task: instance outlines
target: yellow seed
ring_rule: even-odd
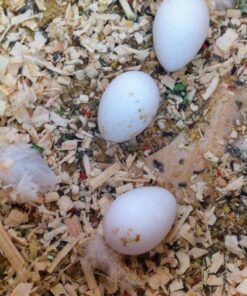
[[[111,63],[112,70],[113,68],[114,70],[117,69],[117,68],[119,65],[118,61],[115,61]]]
[[[98,34],[98,39],[99,41],[103,41],[105,38],[104,32],[103,34],[102,32]]]
[[[231,211],[231,209],[227,206],[225,207],[224,208],[224,212],[225,214],[229,214]]]
[[[125,23],[124,23],[126,27],[131,28],[133,25],[133,21],[127,20],[125,20]]]

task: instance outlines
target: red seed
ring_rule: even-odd
[[[201,281],[201,277],[199,276],[195,276],[193,280],[193,284],[195,285],[199,283]]]
[[[147,144],[145,144],[142,148],[143,151],[151,150],[151,147]]]
[[[228,85],[227,88],[231,91],[232,91],[236,88],[232,85]]]
[[[217,177],[221,177],[222,175],[220,171],[218,170],[217,169],[216,175]]]
[[[91,118],[93,114],[91,111],[87,111],[83,114],[88,118]]]
[[[87,179],[87,175],[86,174],[81,172],[80,175],[80,180],[82,180],[82,181]]]

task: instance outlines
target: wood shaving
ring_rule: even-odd
[[[15,296],[63,295],[70,296],[82,295],[99,296],[105,295],[186,296],[226,296],[246,295],[247,262],[246,257],[247,238],[246,227],[246,142],[246,66],[247,52],[246,35],[247,31],[245,2],[241,0],[233,6],[233,1],[208,0],[210,15],[210,29],[207,39],[193,61],[182,69],[173,73],[165,73],[156,58],[152,42],[152,24],[160,1],[120,0],[46,1],[0,0],[0,144],[2,148],[21,143],[27,144],[41,154],[46,164],[58,178],[54,188],[38,192],[33,199],[17,199],[16,188],[6,187],[1,179],[0,194],[0,294]],[[150,252],[138,257],[127,257],[116,254],[102,241],[102,219],[110,203],[121,194],[133,188],[158,184],[163,185],[175,195],[178,203],[177,219],[166,239]],[[151,125],[135,139],[121,144],[106,143],[101,137],[97,125],[97,111],[102,94],[113,78],[125,71],[140,70],[151,75],[157,83],[161,96],[159,112]],[[164,148],[169,149],[162,167],[162,159],[153,166],[152,154]],[[2,164],[7,171],[13,164],[11,159],[4,157]],[[170,179],[170,168],[176,168],[171,187],[163,182]],[[180,170],[183,161],[189,168],[185,175]],[[223,3],[224,7],[219,10],[214,9]],[[195,142],[200,151],[193,150]],[[197,160],[197,155],[202,155],[201,162]],[[34,168],[34,162],[29,162],[30,167]]]
[[[196,248],[192,248],[189,252],[189,255],[196,259],[206,255],[208,252],[206,249],[202,249],[198,248],[194,247]]]
[[[236,288],[236,292],[241,294],[242,295],[247,295],[247,279],[246,279]]]
[[[80,237],[76,239],[74,239],[70,242],[68,242],[66,246],[58,253],[56,257],[48,269],[49,274],[50,273],[54,272],[54,271],[60,263],[67,255],[79,241],[82,238]]]
[[[207,280],[207,285],[212,286],[222,286],[223,284],[223,277],[218,277],[214,275],[209,275],[208,279]]]
[[[226,194],[228,192],[236,190],[240,190],[243,185],[244,185],[245,181],[245,180],[244,176],[241,176],[235,180],[231,181],[225,188],[217,188],[219,192],[224,193],[222,194]]]
[[[25,283],[20,283],[13,291],[10,296],[30,296],[32,290],[33,284]]]
[[[237,236],[232,235],[229,235],[225,236],[225,246],[227,250],[231,253],[236,255],[240,257],[240,258],[244,256],[244,254],[243,250],[239,247],[239,243],[237,237]]]
[[[8,217],[6,218],[5,223],[11,227],[15,227],[25,223],[29,221],[27,214],[20,211],[16,209],[12,209]]]
[[[178,258],[180,266],[179,269],[177,269],[176,273],[179,275],[181,275],[185,273],[186,271],[190,266],[190,259],[187,253],[183,250],[179,250],[176,254],[177,259]]]
[[[217,273],[219,269],[224,262],[224,255],[219,253],[218,251],[217,253],[213,254],[211,262],[211,264],[208,270],[210,274],[211,273]]]
[[[89,182],[92,189],[93,190],[94,190],[100,186],[110,178],[116,173],[120,170],[120,165],[117,163],[116,163],[112,165],[99,175],[95,178],[90,180]]]
[[[219,81],[219,75],[217,74],[213,80],[211,82],[206,91],[203,95],[203,99],[206,100],[208,100],[214,92],[216,89],[218,85]]]
[[[238,36],[238,34],[232,29],[227,29],[223,36],[222,36],[216,40],[216,44],[222,51],[226,52],[232,47],[235,40],[237,40]]]
[[[160,287],[164,286],[165,285],[170,281],[173,279],[172,273],[171,275],[167,270],[158,270],[156,274],[150,277],[148,281],[149,284],[152,289],[156,290]]]
[[[13,268],[16,272],[21,273],[23,272],[23,269],[26,264],[23,258],[13,243],[10,239],[7,233],[1,224],[0,225],[0,249],[2,250],[6,257],[9,261]]]

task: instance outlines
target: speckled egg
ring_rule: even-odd
[[[160,243],[166,236],[173,224],[176,216],[177,205],[174,196],[168,191],[159,187],[141,187],[125,193],[112,202],[105,215],[103,221],[103,229],[106,242],[117,252],[127,255],[138,255],[149,251]]]
[[[115,78],[107,87],[100,101],[98,113],[98,125],[101,135],[105,140],[117,143],[123,142],[132,139],[143,131],[151,123],[155,116],[159,107],[160,99],[158,87],[154,79],[146,73],[139,71],[128,71]]]

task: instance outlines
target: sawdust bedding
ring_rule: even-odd
[[[22,296],[131,295],[135,296],[168,295],[176,296],[189,295],[247,295],[247,264],[246,259],[247,237],[247,198],[246,169],[247,149],[245,105],[247,100],[242,102],[242,119],[233,128],[224,154],[219,159],[210,153],[205,156],[211,165],[206,178],[189,189],[181,184],[179,193],[175,193],[179,203],[177,220],[167,239],[155,249],[140,257],[122,258],[110,253],[114,264],[121,261],[119,272],[133,275],[137,284],[123,293],[120,285],[109,281],[108,266],[93,270],[83,260],[87,244],[101,228],[101,218],[110,202],[118,195],[139,186],[156,183],[155,175],[149,171],[136,175],[130,168],[144,168],[142,159],[168,144],[183,130],[192,130],[196,122],[205,115],[205,102],[209,101],[220,82],[225,80],[230,90],[246,87],[247,67],[247,23],[245,1],[238,1],[238,8],[218,13],[214,8],[214,1],[208,1],[211,12],[211,26],[208,38],[196,58],[186,68],[171,74],[164,73],[156,60],[152,45],[152,22],[158,5],[156,1],[145,1],[81,0],[77,1],[11,0],[0,0],[0,142],[1,146],[22,142],[31,143],[61,180],[54,191],[40,196],[36,202],[16,203],[12,189],[0,188],[0,295]],[[132,69],[142,70],[152,75],[158,83],[162,97],[162,104],[154,123],[136,139],[119,145],[104,142],[100,137],[96,122],[98,104],[102,93],[110,81],[121,72]],[[213,195],[207,194],[207,186],[213,187]]]

